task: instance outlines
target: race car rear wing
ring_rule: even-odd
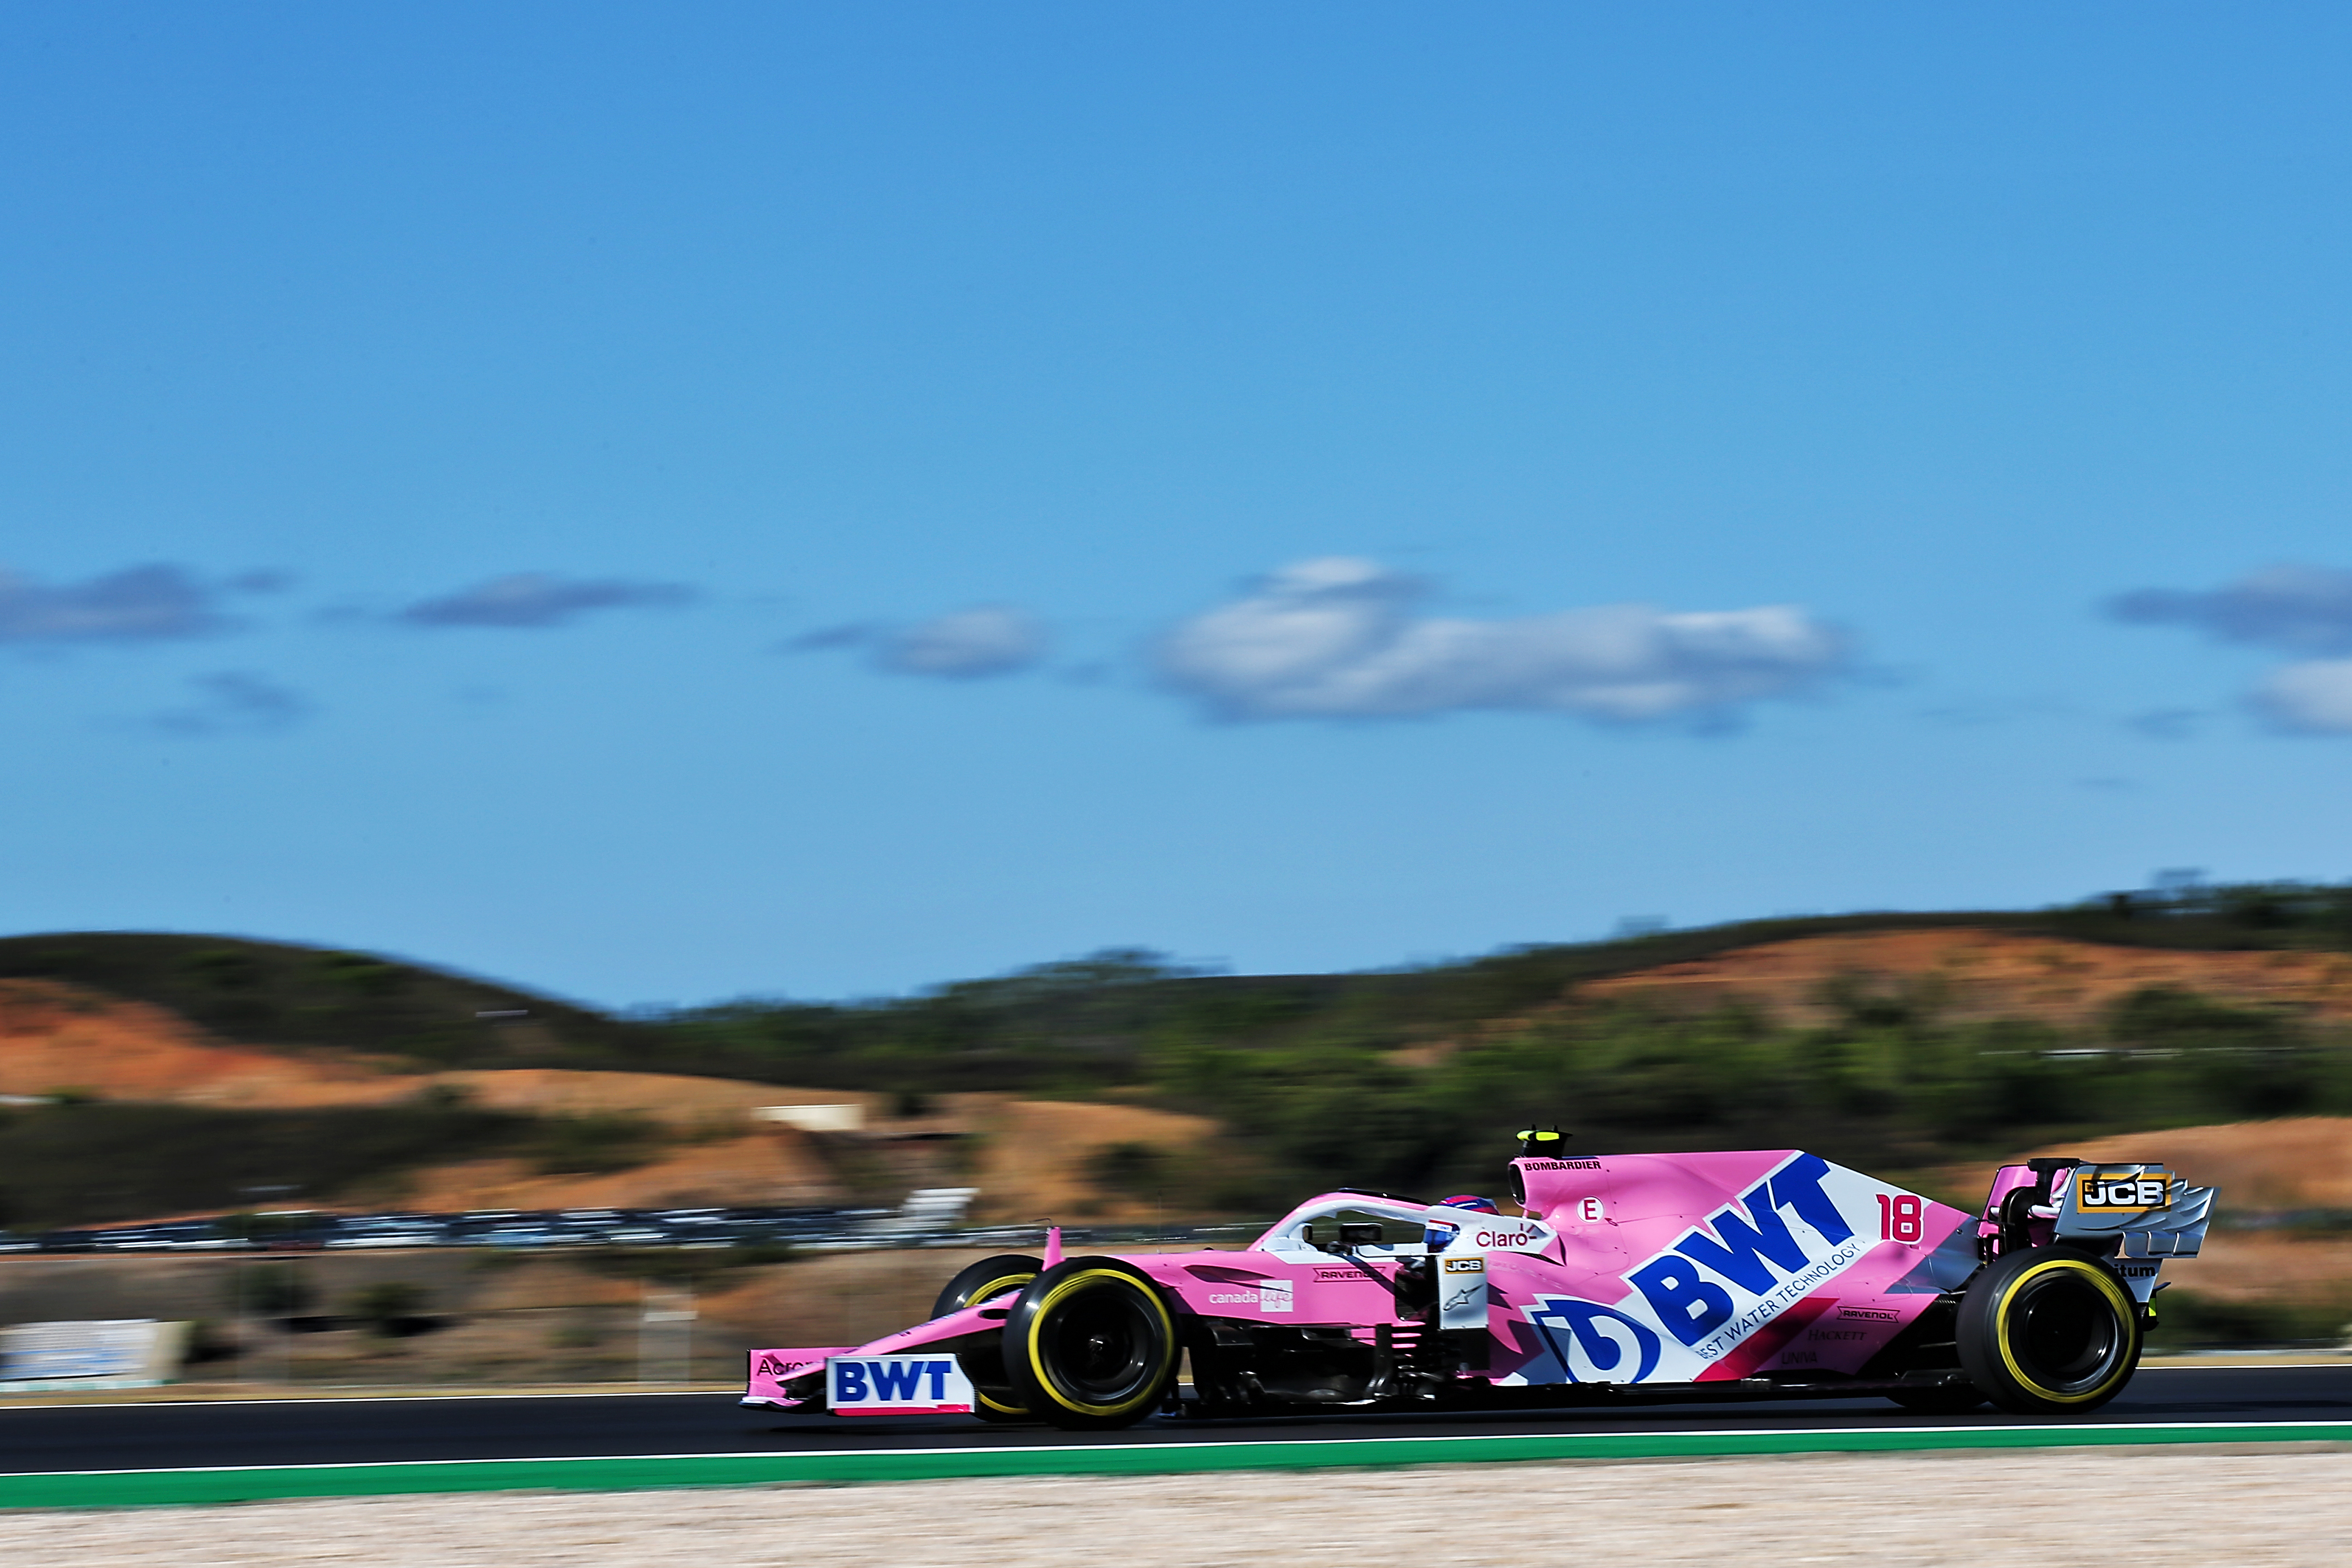
[[[2195,1258],[2200,1249],[2218,1188],[2188,1186],[2160,1163],[2084,1163],[2063,1174],[2063,1193],[2053,1192],[2057,1210],[2054,1229],[2057,1238],[2100,1241],[2121,1237],[2120,1256],[2134,1258]]]

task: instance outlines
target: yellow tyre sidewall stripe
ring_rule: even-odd
[[[1135,1289],[1147,1300],[1163,1329],[1162,1343],[1169,1354],[1162,1361],[1172,1358],[1175,1336],[1172,1321],[1157,1292],[1131,1275],[1120,1270],[1103,1268],[1076,1272],[1056,1283],[1036,1305],[1028,1321],[1024,1347],[1035,1382],[1066,1409],[1090,1416],[1109,1417],[1122,1415],[1155,1396],[1167,1367],[1152,1378],[1139,1395],[1117,1405],[1094,1405],[1071,1398],[1058,1386],[1042,1363],[1039,1330],[1055,1305],[1065,1298],[1095,1282],[1114,1279]]]
[[[985,1283],[967,1297],[967,1304],[975,1304],[985,1301],[1008,1290],[1024,1288],[1035,1274],[1007,1275]],[[987,1393],[975,1385],[973,1392],[976,1398],[992,1410],[1009,1415],[1029,1415],[1027,1407],[1017,1404],[1007,1404],[990,1397]]]
[[[2119,1284],[2103,1268],[2079,1258],[2053,1258],[2021,1272],[2010,1284],[1999,1303],[1995,1335],[2004,1364],[2021,1387],[2040,1398],[2061,1404],[2081,1404],[2098,1398],[2119,1379],[2130,1377],[2134,1363],[2130,1357],[2119,1357],[2116,1368],[2092,1388],[2070,1394],[2047,1388],[2020,1366],[2011,1348],[2011,1336],[2009,1331],[2011,1310],[2029,1283],[2053,1271],[2088,1278],[2115,1308],[2128,1341],[2136,1307]]]

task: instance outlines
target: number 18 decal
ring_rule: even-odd
[[[1923,1199],[1912,1194],[1889,1195],[1883,1193],[1876,1197],[1881,1212],[1881,1238],[1909,1244],[1918,1243],[1923,1237]]]

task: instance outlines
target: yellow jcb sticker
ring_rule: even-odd
[[[2076,1173],[2077,1208],[2082,1211],[2145,1210],[2169,1206],[2174,1176],[2170,1172],[2114,1173],[2089,1171]]]

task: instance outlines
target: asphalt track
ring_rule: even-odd
[[[1413,1416],[1347,1415],[1243,1422],[1152,1421],[1119,1433],[1063,1433],[1037,1426],[993,1427],[967,1418],[799,1417],[743,1409],[728,1394],[684,1394],[301,1400],[0,1408],[0,1475],[191,1467],[352,1465],[447,1460],[571,1458],[591,1456],[805,1455],[878,1450],[1231,1443],[1286,1439],[1720,1432],[1803,1434],[1809,1430],[2048,1425],[1987,1410],[1959,1417],[1909,1415],[1879,1399],[1665,1405],[1558,1411]],[[2143,1370],[2120,1398],[2079,1421],[2082,1426],[2226,1422],[2301,1423],[2352,1420],[2352,1365]]]

